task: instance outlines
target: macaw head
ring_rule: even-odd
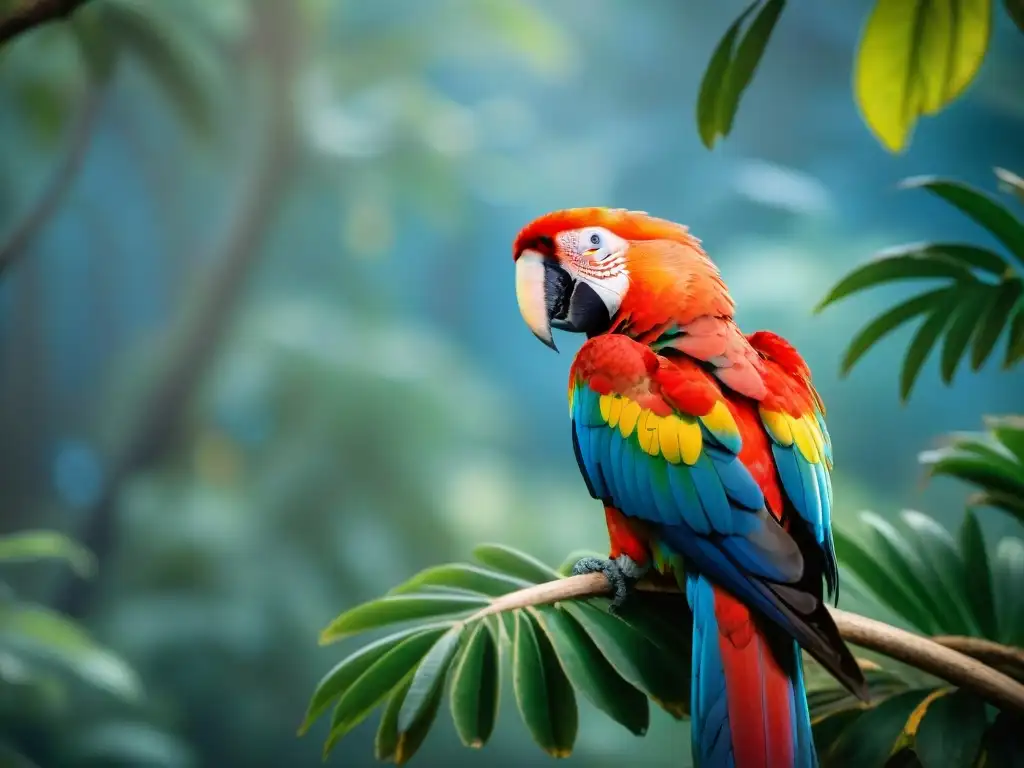
[[[517,301],[526,324],[541,341],[557,351],[552,334],[552,328],[594,336],[605,332],[628,318],[633,331],[644,332],[671,321],[682,323],[707,311],[731,317],[733,307],[716,269],[685,226],[634,211],[594,207],[555,211],[534,220],[521,230],[514,244]]]

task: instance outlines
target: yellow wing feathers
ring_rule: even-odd
[[[700,457],[703,447],[702,425],[713,434],[738,438],[739,430],[727,406],[720,401],[706,416],[694,417],[683,414],[673,414],[661,416],[641,407],[637,402],[619,395],[610,394],[599,397],[599,407],[602,419],[611,427],[618,429],[623,438],[628,438],[634,434],[641,449],[650,456],[662,456],[672,464],[694,465]]]
[[[814,414],[807,414],[795,417],[783,412],[763,409],[759,410],[761,418],[771,437],[779,444],[787,447],[795,444],[803,458],[814,465],[823,461],[830,468],[825,445],[826,439]]]

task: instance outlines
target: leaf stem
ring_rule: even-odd
[[[982,662],[979,658],[1019,664],[1024,660],[1024,651],[975,638],[943,636],[930,639],[860,615],[830,607],[830,611],[843,638],[852,644],[875,651],[977,694],[996,706],[1024,712],[1024,685]],[[568,600],[608,595],[612,588],[600,572],[546,582],[504,595],[466,619],[466,623],[504,612]],[[664,585],[641,582],[637,588],[647,591],[677,591]]]

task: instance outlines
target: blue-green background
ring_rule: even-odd
[[[147,716],[175,737],[166,743],[147,731],[128,732],[167,766],[317,766],[325,723],[301,740],[294,737],[312,687],[344,649],[317,647],[317,633],[333,616],[432,563],[463,558],[477,541],[501,541],[557,563],[572,549],[605,547],[603,519],[579,478],[569,439],[564,382],[579,339],[563,336],[556,356],[529,335],[515,306],[511,244],[520,225],[553,208],[598,205],[639,209],[688,224],[723,270],[745,331],[768,327],[790,339],[806,356],[825,402],[835,449],[838,523],[867,507],[890,518],[902,508],[921,508],[955,526],[966,492],[951,481],[926,485],[916,457],[950,431],[976,429],[983,414],[1022,410],[1021,373],[961,371],[954,387],[941,386],[932,360],[908,406],[897,402],[898,369],[909,331],[895,334],[841,381],[840,354],[856,329],[914,286],[871,292],[813,316],[812,308],[842,274],[884,246],[931,238],[993,244],[978,228],[922,191],[898,191],[898,180],[920,173],[948,174],[994,192],[993,166],[1024,170],[1024,36],[998,11],[990,54],[968,94],[918,127],[909,152],[887,155],[861,122],[851,94],[851,63],[869,2],[793,3],[787,8],[727,140],[710,153],[700,143],[693,118],[701,74],[718,39],[744,2],[399,0],[282,3],[295,28],[297,59],[285,85],[297,128],[294,163],[270,185],[271,216],[240,224],[234,219],[261,181],[266,123],[259,117],[267,42],[246,43],[252,3],[218,0],[207,5],[212,36],[182,28],[197,58],[226,46],[200,74],[214,106],[212,126],[197,132],[138,58],[126,57],[103,92],[83,164],[54,215],[0,282],[0,467],[3,532],[51,525],[77,534],[182,333],[188,333],[233,227],[250,227],[257,252],[219,329],[219,344],[147,460],[120,485],[114,537],[99,553],[102,578],[86,624],[141,673]],[[0,234],[17,226],[65,153],[87,87],[66,31],[58,25],[23,37],[0,56]],[[688,727],[656,714],[649,736],[638,740],[585,705],[573,765],[689,765]],[[415,765],[545,765],[507,699],[494,738],[482,753],[462,750],[444,711]],[[370,766],[375,719],[358,728],[336,749],[332,765]],[[19,586],[43,601],[60,591],[66,572],[19,573]],[[1008,531],[1012,526],[988,514],[986,531]]]

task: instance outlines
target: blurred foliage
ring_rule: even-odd
[[[986,55],[991,34],[992,0],[953,0],[949,3],[906,3],[899,0],[878,0],[862,33],[855,64],[854,87],[855,98],[866,123],[885,148],[892,152],[905,150],[918,117],[937,114],[961,94],[975,78]]]
[[[81,625],[41,604],[21,599],[9,584],[0,581],[0,758],[5,766],[64,764],[70,768],[99,765],[192,766],[190,750],[158,727],[142,699],[141,684],[135,671],[122,658],[97,643]],[[0,568],[52,559],[66,562],[80,577],[91,576],[94,565],[92,555],[59,533],[48,531],[27,531],[0,537]]]
[[[1016,537],[1005,537],[999,542],[994,560],[990,562],[986,544],[975,514],[968,512],[956,539],[934,519],[918,511],[903,511],[895,524],[871,512],[860,512],[858,529],[848,526],[836,531],[836,550],[840,560],[861,589],[866,589],[880,603],[887,606],[918,632],[928,635],[960,635],[990,639],[1011,646],[1024,645],[1024,626],[1021,622],[1020,601],[1014,587],[1024,575],[1024,541]]]
[[[708,149],[712,149],[717,138],[728,136],[743,92],[750,82],[776,23],[785,5],[784,0],[769,0],[761,5],[761,0],[755,0],[731,26],[716,48],[702,81],[697,106],[697,119],[701,140]],[[757,8],[757,13],[741,37],[739,32],[747,18]]]
[[[957,243],[916,243],[889,249],[841,279],[817,307],[817,312],[848,295],[873,287],[909,279],[949,279],[949,284],[903,301],[866,325],[851,341],[841,365],[844,375],[875,344],[902,325],[924,315],[923,319],[906,352],[900,377],[900,397],[906,402],[930,353],[942,339],[941,374],[944,383],[951,384],[957,368],[971,346],[970,358],[972,370],[978,371],[991,356],[1001,335],[1006,334],[1003,368],[1012,368],[1024,358],[1024,285],[1019,270],[1024,261],[1024,223],[996,200],[962,183],[928,176],[904,181],[903,187],[927,189],[981,226],[1008,250],[1016,265],[994,250]]]
[[[947,3],[876,0],[861,34],[854,65],[853,87],[855,100],[866,124],[886,150],[897,154],[907,148],[918,118],[938,114],[965,91],[975,78],[987,53],[991,36],[992,0],[953,0]],[[704,144],[711,149],[717,136],[728,136],[743,91],[749,83],[764,52],[772,30],[784,6],[784,0],[755,0],[726,32],[715,51],[704,76],[697,112],[698,129]],[[1020,1],[1006,0],[1006,11],[1024,31]],[[743,22],[758,6],[760,10],[737,47],[736,40]]]
[[[930,475],[952,477],[968,483],[980,489],[968,498],[969,506],[1001,509],[1016,518],[1018,522],[1024,523],[1024,415],[986,418],[987,432],[979,434],[970,433],[954,435],[949,446],[922,454],[921,461],[930,467]]]
[[[913,629],[924,634],[979,637],[1017,647],[1024,645],[1024,603],[1018,590],[1024,581],[1024,541],[1011,535],[1000,540],[991,561],[978,519],[969,510],[956,539],[932,518],[918,511],[904,511],[896,524],[867,511],[860,514],[860,530],[842,529],[835,531],[836,552],[846,570],[844,583],[867,593]],[[1024,755],[1024,719],[1019,712],[997,711],[971,692],[920,680],[916,685],[891,687],[865,707],[847,696],[809,694],[812,707],[819,706],[819,715],[813,719],[814,737],[824,766],[909,764],[926,766],[1012,765]],[[1018,680],[1024,680],[1024,667],[1016,664],[1000,669]],[[977,462],[983,464],[992,460],[987,456]]]

